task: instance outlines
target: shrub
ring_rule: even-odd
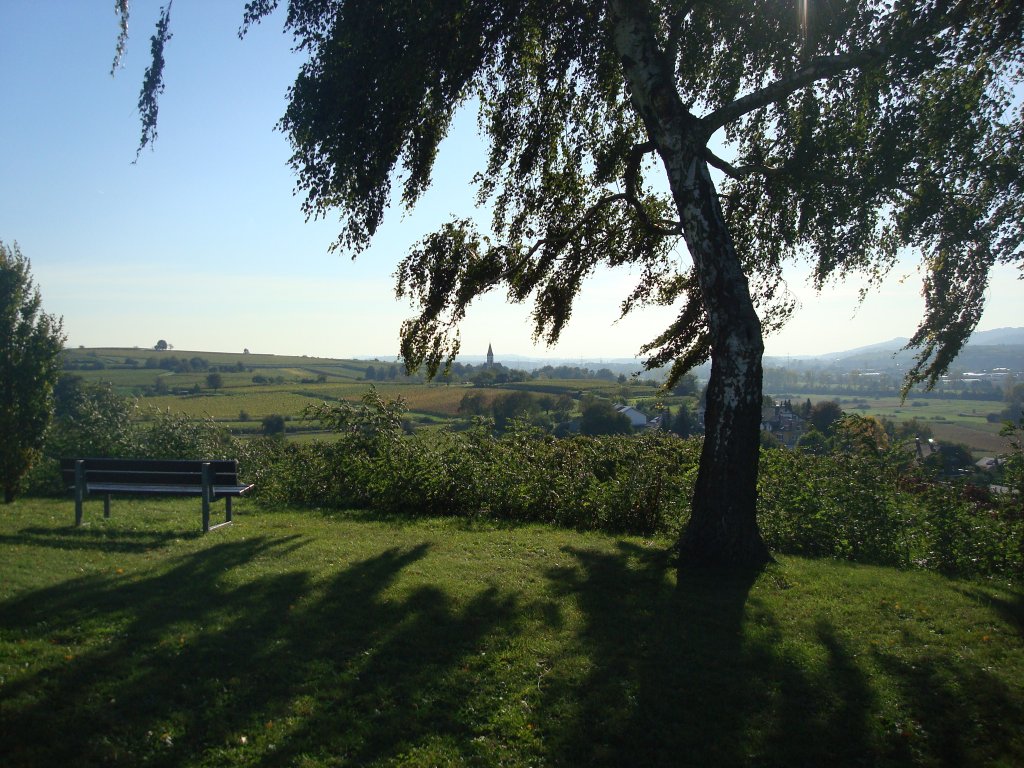
[[[766,543],[776,551],[813,556],[828,556],[873,563],[904,566],[910,563],[910,542],[907,536],[907,523],[913,507],[899,486],[894,464],[883,458],[849,454],[817,456],[796,451],[762,451],[759,485],[759,520]]]
[[[285,433],[285,418],[278,414],[272,414],[262,418],[262,425],[263,433],[268,436],[279,435]]]
[[[54,416],[45,434],[42,456],[26,478],[26,490],[37,495],[62,495],[65,491],[60,472],[61,458],[116,457],[133,455],[138,449],[138,441],[133,422],[136,405],[135,401],[116,394],[109,385],[86,384],[79,376],[63,376],[55,389]]]
[[[208,418],[195,421],[182,414],[166,410],[153,410],[151,419],[138,436],[136,456],[140,458],[166,459],[233,458],[236,451],[235,442],[227,429]]]

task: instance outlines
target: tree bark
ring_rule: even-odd
[[[658,46],[647,4],[634,0],[608,0],[612,32],[632,101],[663,163],[696,272],[711,335],[711,378],[708,386],[704,441],[692,506],[691,519],[679,542],[680,568],[743,570],[762,568],[771,559],[756,522],[757,483],[762,391],[763,332],[750,295],[748,282],[724,219],[720,202],[702,151],[708,139],[699,120],[684,106],[675,87],[673,66]]]

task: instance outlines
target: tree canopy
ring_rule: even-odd
[[[623,314],[647,303],[677,307],[676,321],[642,347],[650,366],[672,364],[673,380],[696,364],[711,358],[705,442],[683,554],[716,562],[762,562],[768,557],[754,523],[763,336],[784,324],[793,308],[780,272],[786,260],[809,260],[818,284],[860,273],[871,288],[908,248],[920,255],[926,311],[910,344],[919,354],[907,381],[935,381],[957,353],[981,315],[990,270],[996,263],[1021,264],[1024,233],[1022,81],[1022,5],[1008,0],[715,0],[387,0],[289,0],[284,24],[307,59],[298,73],[280,126],[289,137],[304,210],[312,217],[341,214],[338,249],[365,249],[382,221],[394,184],[404,206],[413,206],[430,184],[440,144],[460,106],[475,102],[490,155],[477,177],[478,200],[494,214],[485,232],[468,218],[454,218],[423,239],[397,268],[397,290],[419,307],[402,328],[401,351],[408,365],[435,372],[459,350],[458,325],[473,299],[501,287],[513,302],[532,300],[536,337],[557,341],[585,278],[603,265],[631,265],[642,278],[622,300]],[[155,137],[157,97],[162,89],[163,49],[169,35],[169,4],[161,15],[140,100],[144,145]],[[273,12],[279,0],[252,0],[246,4],[241,33]],[[682,265],[675,252],[685,246],[692,264]]]
[[[52,394],[59,372],[59,356],[65,339],[60,319],[41,311],[42,303],[40,292],[32,280],[30,263],[15,243],[9,247],[0,241],[0,437],[0,476],[5,504],[13,501],[19,489],[22,478],[39,454],[52,412]]]

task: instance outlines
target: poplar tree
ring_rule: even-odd
[[[41,296],[31,277],[30,262],[21,252],[16,243],[9,247],[0,241],[0,482],[2,486],[4,503],[12,503],[19,489],[21,480],[39,455],[53,408],[52,394],[59,374],[60,364],[59,357],[65,339],[60,319],[41,311]]]

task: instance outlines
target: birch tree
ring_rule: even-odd
[[[676,307],[676,321],[640,347],[650,367],[671,364],[672,380],[710,358],[705,437],[690,521],[679,542],[681,565],[737,569],[762,566],[770,557],[755,522],[763,339],[787,320],[793,307],[781,281],[782,264],[791,259],[810,261],[817,285],[856,274],[875,286],[907,249],[920,258],[926,311],[910,344],[919,354],[906,382],[935,382],[956,354],[980,318],[991,268],[998,263],[1022,264],[1021,105],[1022,5],[1004,0],[289,0],[283,24],[308,59],[298,72],[281,125],[293,147],[292,163],[308,216],[340,215],[337,248],[357,253],[370,243],[396,184],[403,207],[413,207],[431,182],[439,145],[463,105],[475,105],[490,154],[477,179],[478,200],[493,216],[484,232],[467,217],[447,221],[410,251],[397,270],[397,291],[419,307],[402,328],[401,350],[407,365],[436,373],[459,350],[458,327],[473,300],[498,289],[512,302],[532,302],[535,337],[554,343],[571,317],[574,300],[587,277],[602,267],[629,265],[642,277],[620,304],[623,315],[649,303]],[[144,146],[154,138],[170,6],[166,7],[152,40],[153,59],[140,96]],[[245,7],[241,33],[276,10],[279,0],[252,0]]]

